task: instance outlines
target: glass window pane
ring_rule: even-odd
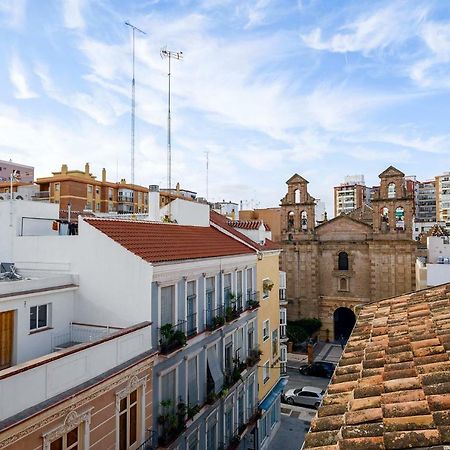
[[[129,444],[131,445],[135,443],[137,439],[137,405],[135,405],[130,408],[130,425],[129,423],[130,429],[130,440]]]
[[[38,328],[44,327],[47,326],[47,305],[40,305],[38,308]]]
[[[30,308],[30,329],[32,330],[36,328],[37,326],[37,306],[34,306]]]
[[[67,433],[67,445],[70,446],[77,442],[78,440],[78,427],[72,430]]]
[[[61,437],[55,441],[52,442],[50,446],[50,450],[62,450],[63,448],[63,444],[62,437]]]
[[[169,286],[161,288],[161,326],[168,323],[173,324],[174,322],[174,300],[175,286]]]
[[[127,415],[128,414],[124,413],[119,416],[119,450],[126,450],[128,449],[127,442]]]
[[[120,400],[120,410],[121,412],[126,410],[127,406],[127,399],[126,397]]]
[[[137,390],[134,390],[134,391],[130,393],[130,404],[134,404],[137,400]]]

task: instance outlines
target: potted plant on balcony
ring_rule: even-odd
[[[177,416],[171,411],[172,405],[172,401],[170,399],[159,402],[162,408],[162,414],[159,415],[157,421],[161,428],[161,432],[158,439],[160,445],[164,446],[171,442],[177,435],[179,431],[177,420]]]
[[[215,316],[214,318],[213,316],[212,323],[213,329],[219,328],[219,327],[223,326],[225,322],[225,318],[222,316]]]
[[[187,419],[189,420],[193,418],[200,410],[200,406],[198,405],[194,405],[192,406],[188,405],[187,408]]]

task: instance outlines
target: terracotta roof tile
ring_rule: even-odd
[[[332,445],[340,450],[347,449],[428,449],[432,448],[441,449],[450,444],[450,284],[372,303],[361,307],[357,321],[318,413],[305,442],[304,449],[319,449],[323,446]],[[336,442],[321,438],[328,436],[325,431],[330,431]]]
[[[246,245],[212,227],[188,226],[142,221],[95,219],[84,219],[87,223],[100,231],[134,254],[149,262],[156,263],[160,262],[247,254],[255,252]]]

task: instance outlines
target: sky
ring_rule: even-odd
[[[0,158],[35,166],[37,177],[49,175],[67,162],[69,169],[83,169],[86,161],[99,178],[104,166],[111,181],[130,178],[131,30],[123,22],[128,21],[147,33],[136,35],[136,122],[135,183],[166,185],[168,63],[160,57],[160,50],[183,51],[183,60],[172,62],[172,183],[206,196],[206,153],[209,158],[209,200],[242,201],[244,208],[277,206],[286,191],[285,181],[297,172],[309,181],[309,193],[325,202],[330,217],[333,212],[333,186],[340,184],[346,175],[364,174],[368,185],[378,184],[378,174],[391,165],[423,181],[450,170],[450,2],[437,0],[342,1],[298,0],[0,0]]]

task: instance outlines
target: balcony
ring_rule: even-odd
[[[198,314],[194,313],[192,314],[187,316],[186,321],[187,325],[187,329],[186,334],[187,334],[187,338],[191,338],[197,334],[197,315]]]
[[[157,420],[159,427],[158,444],[158,448],[168,448],[181,434],[186,428],[185,421],[186,423],[186,404],[180,400],[176,406],[175,406],[171,400],[164,400],[160,402],[161,409],[162,411]]]
[[[260,305],[260,295],[259,291],[248,291],[247,294],[246,310],[252,310],[258,308]]]
[[[50,192],[48,191],[38,191],[40,192],[35,192],[32,196],[32,201],[48,201],[50,197]]]
[[[250,368],[256,365],[261,359],[262,352],[259,348],[258,346],[253,347],[255,348],[249,349],[248,355],[246,359],[246,364],[248,368]]]
[[[186,345],[187,338],[186,335],[186,331],[187,321],[183,320],[184,321],[179,321],[176,325],[168,324],[164,325],[158,329],[159,339],[159,349],[162,354],[168,354]]]
[[[158,447],[157,446],[156,432],[155,432],[151,430],[147,430],[146,435],[147,436],[143,443],[138,447],[137,446],[136,450],[154,450]]]
[[[225,324],[225,320],[224,309],[221,305],[218,308],[205,310],[206,319],[205,327],[208,331],[212,331],[219,328]]]
[[[52,350],[56,351],[69,348],[73,346],[85,343],[94,342],[103,338],[117,331],[118,328],[103,326],[93,326],[74,322],[69,325],[68,330],[62,333],[54,334],[51,337],[51,342]]]

